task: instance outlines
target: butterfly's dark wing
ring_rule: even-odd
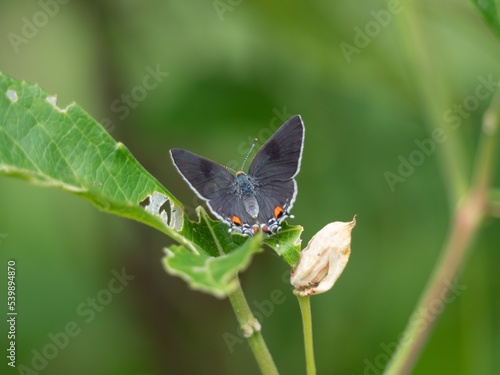
[[[227,192],[231,189],[234,182],[234,177],[229,171],[219,164],[190,152],[182,149],[171,149],[170,152],[173,162],[177,169],[195,193],[201,198],[208,201],[218,197],[227,195]]]
[[[194,192],[201,198],[206,201],[208,206],[214,215],[221,220],[225,221],[229,224],[238,227],[242,230],[247,228],[247,234],[251,234],[251,226],[256,223],[256,219],[251,217],[246,211],[237,189],[234,176],[227,170],[219,164],[190,152],[182,149],[172,149],[170,153],[175,166]],[[233,219],[235,216],[241,225],[237,225]]]
[[[297,186],[294,178],[299,171],[302,154],[304,135],[304,126],[300,116],[294,116],[279,128],[273,136],[266,142],[253,159],[249,169],[249,175],[254,185],[254,191],[259,207],[258,222],[265,225],[272,232],[278,229],[281,222],[288,216],[297,195]]]
[[[240,229],[246,228],[250,228],[257,223],[256,219],[251,216],[246,210],[242,200],[238,193],[233,190],[229,189],[224,193],[207,203],[213,213],[220,219],[227,222],[234,227],[240,227]]]
[[[299,170],[302,154],[304,134],[304,126],[301,117],[298,115],[291,118],[279,128],[276,132],[262,147],[257,153],[251,163],[249,170],[249,175],[261,184],[265,184],[274,181],[284,181],[293,179]]]
[[[255,190],[255,194],[259,207],[259,214],[257,219],[259,223],[268,224],[270,220],[274,219],[279,223],[287,217],[289,212],[293,205],[297,192],[297,187],[294,178],[274,184],[268,184],[261,186],[256,186]]]
[[[240,229],[244,234],[252,235],[257,225],[261,226],[266,233],[273,233],[278,230],[281,222],[287,217],[296,197],[297,189],[294,178],[299,171],[303,145],[304,133],[304,126],[300,116],[295,116],[282,125],[257,153],[250,165],[248,179],[259,208],[257,217],[252,217],[247,211],[244,204],[246,197],[242,196],[243,191],[233,175],[223,167],[214,162],[187,151],[178,149],[172,149],[171,154],[174,164],[193,190],[203,199],[207,201],[209,207],[216,217]]]

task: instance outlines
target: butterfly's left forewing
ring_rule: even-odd
[[[299,171],[302,154],[304,135],[304,126],[301,117],[298,115],[293,117],[280,127],[276,132],[262,147],[257,153],[251,163],[249,169],[249,175],[260,182],[265,183],[268,181],[285,181],[293,178]]]

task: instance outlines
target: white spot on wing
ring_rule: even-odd
[[[6,95],[9,100],[13,103],[16,103],[18,99],[17,91],[9,89],[11,90],[7,90]]]

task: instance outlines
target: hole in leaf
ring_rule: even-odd
[[[177,230],[181,230],[183,223],[183,211],[181,207],[175,205],[168,197],[163,194],[156,192],[152,193],[154,194],[149,195],[139,203],[142,207],[149,213],[155,216],[159,216],[165,225],[166,225]]]
[[[46,101],[52,105],[56,110],[62,113],[66,113],[69,106],[68,106],[65,108],[64,109],[59,107],[57,104],[57,95],[52,95],[54,96],[48,96],[46,99]]]
[[[165,203],[164,203],[160,206],[159,211],[160,216],[164,215],[162,214],[164,213],[168,216],[166,217],[170,217],[171,211],[171,204],[169,200],[166,200]]]
[[[147,205],[148,206],[150,203],[150,196],[147,196],[146,198],[139,203],[141,207],[143,207],[145,210]]]
[[[13,103],[16,103],[18,99],[18,96],[16,91],[14,90],[7,90],[6,95],[9,100]]]

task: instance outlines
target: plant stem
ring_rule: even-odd
[[[260,368],[262,374],[269,375],[275,375],[279,374],[261,333],[261,327],[259,322],[253,315],[242,290],[239,280],[237,280],[238,285],[236,289],[228,295],[230,301],[241,328],[248,342]]]
[[[386,375],[400,375],[409,373],[413,367],[429,335],[438,314],[434,313],[435,306],[444,306],[444,300],[464,258],[470,243],[479,225],[484,207],[474,203],[479,197],[472,195],[457,208],[449,234],[440,259],[437,264],[433,274],[419,302],[414,310],[412,317],[422,318],[409,321],[396,352],[384,373]]]
[[[493,189],[490,194],[490,208],[489,212],[492,217],[495,217],[500,218],[500,189]]]
[[[315,375],[316,371],[314,355],[313,344],[312,321],[310,305],[310,296],[301,296],[297,295],[300,307],[302,319],[303,328],[306,363],[307,375]]]
[[[263,375],[279,375],[278,371],[261,333],[261,326],[257,319],[254,317],[252,312],[245,297],[237,275],[235,278],[236,289],[228,294],[229,299],[244,335],[247,339],[253,353]],[[209,222],[206,212],[202,211],[201,217],[205,220],[221,256],[225,254],[222,247]]]
[[[399,344],[397,351],[385,371],[384,375],[402,375],[410,372],[424,345],[439,313],[432,313],[437,305],[444,306],[444,302],[449,301],[446,296],[453,281],[467,255],[467,251],[482,221],[488,210],[489,190],[494,169],[494,161],[500,135],[499,127],[500,103],[500,93],[498,89],[493,100],[483,119],[483,126],[475,163],[473,183],[465,199],[457,204],[451,228],[440,259],[437,264],[434,272],[412,316],[420,318],[418,323],[410,319],[405,332],[403,341]]]

